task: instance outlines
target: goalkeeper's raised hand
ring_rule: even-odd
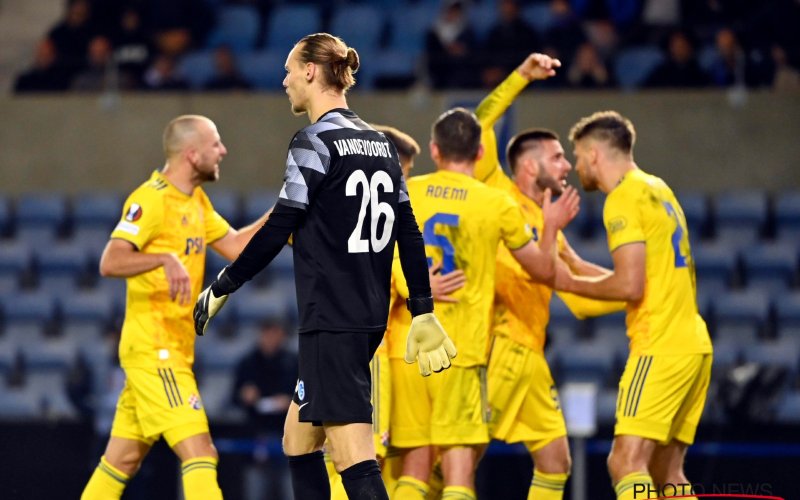
[[[418,362],[419,370],[422,376],[428,376],[433,372],[438,372],[450,367],[452,358],[456,357],[457,353],[456,347],[446,333],[433,312],[426,312],[415,315],[415,308],[410,298],[408,304],[413,316],[407,339],[407,346],[404,360],[408,363]],[[432,310],[432,299],[422,299],[430,302]]]

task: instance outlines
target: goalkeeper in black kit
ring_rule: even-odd
[[[330,489],[321,448],[328,438],[331,456],[350,499],[388,499],[375,456],[372,428],[370,361],[382,338],[387,323],[393,250],[396,242],[409,288],[408,308],[413,317],[407,343],[407,360],[417,359],[422,375],[448,368],[457,351],[434,315],[423,239],[415,219],[394,145],[347,108],[346,92],[353,84],[359,61],[357,52],[337,37],[323,33],[305,36],[294,47],[286,60],[284,85],[294,114],[307,114],[312,124],[299,131],[290,142],[283,187],[272,215],[235,262],[222,271],[215,282],[201,294],[195,307],[195,327],[199,336],[230,294],[268,265],[292,235],[299,318],[299,375],[296,390],[286,418],[283,446],[289,461],[295,499],[330,499]]]

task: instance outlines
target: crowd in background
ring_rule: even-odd
[[[641,60],[619,57],[627,48],[651,48],[658,62],[646,65],[646,74],[634,86],[691,88],[740,86],[800,90],[800,3],[796,0],[578,0],[408,0],[404,2],[380,2],[387,15],[382,21],[380,43],[387,46],[402,22],[389,22],[390,16],[404,16],[404,8],[434,2],[436,15],[428,20],[418,66],[410,79],[375,82],[374,88],[397,88],[420,83],[436,89],[491,88],[532,50],[560,58],[564,66],[556,77],[545,82],[547,87],[589,89],[627,87],[618,80],[622,64],[639,65]],[[96,91],[111,87],[126,90],[178,90],[197,89],[178,69],[182,56],[198,51],[213,51],[214,74],[202,84],[202,90],[247,90],[258,86],[237,68],[236,49],[215,42],[212,35],[221,10],[231,5],[245,5],[254,9],[261,18],[254,51],[265,46],[270,17],[282,0],[67,0],[63,17],[39,40],[31,66],[18,75],[14,88],[16,93],[44,91]],[[322,14],[322,29],[326,29],[337,8],[357,2],[309,0],[299,3],[315,5]],[[476,24],[475,9],[490,7],[493,19],[481,29]],[[523,16],[524,10],[538,5],[540,17]],[[274,68],[280,79],[281,67]]]

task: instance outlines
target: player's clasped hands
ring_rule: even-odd
[[[404,359],[408,364],[418,362],[419,370],[422,376],[428,376],[433,372],[439,372],[450,367],[452,358],[456,358],[457,352],[456,347],[446,333],[436,317],[433,313],[425,313],[413,317],[407,340],[407,347]]]

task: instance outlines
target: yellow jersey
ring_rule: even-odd
[[[195,188],[191,195],[184,194],[172,184],[157,170],[149,179],[130,194],[125,203],[122,216],[110,238],[128,241],[142,253],[171,253],[177,256],[186,269],[191,279],[192,297],[199,295],[202,287],[207,245],[225,236],[231,227],[214,209],[208,197],[201,188]],[[126,309],[119,349],[119,357],[123,367],[153,367],[158,366],[191,367],[193,363],[195,335],[192,315],[194,302],[183,305],[169,297],[169,286],[163,267],[158,268],[127,278]]]
[[[406,300],[409,295],[407,283],[403,274],[398,252],[396,246],[392,266],[389,314],[384,342],[390,359],[404,359],[408,331],[411,323],[411,316],[406,306]]]
[[[549,286],[534,282],[504,245],[499,245],[497,253],[496,290],[492,334],[506,337],[539,353],[543,353],[547,325],[549,321],[549,306],[553,291]],[[485,153],[475,166],[475,178],[491,186],[506,192],[519,204],[526,222],[532,229],[535,241],[542,234],[544,223],[542,210],[533,200],[521,192],[514,182],[503,171],[497,153],[497,141],[493,126],[529,82],[515,70],[479,104],[476,113],[482,128],[481,143]],[[559,294],[576,316],[581,317],[606,313],[621,310],[622,304],[605,301],[597,301],[569,294]],[[557,234],[558,250],[564,249],[565,239],[560,230]]]
[[[458,303],[437,303],[436,315],[460,352],[453,362],[455,366],[469,367],[486,364],[487,348],[495,284],[495,263],[498,245],[502,241],[511,249],[517,249],[528,243],[534,236],[523,218],[518,204],[506,193],[488,186],[465,174],[439,170],[435,173],[411,178],[408,182],[409,195],[422,232],[429,263],[441,262],[443,274],[458,269],[465,271],[466,285],[452,294]]]
[[[712,348],[706,324],[697,312],[695,272],[684,213],[673,193],[663,180],[635,168],[625,174],[618,185],[608,195],[604,205],[603,218],[608,237],[609,250],[613,253],[617,248],[630,243],[644,243],[646,252],[646,283],[643,298],[638,302],[628,304],[626,320],[631,355],[638,356],[660,354],[664,355],[710,353]]]

